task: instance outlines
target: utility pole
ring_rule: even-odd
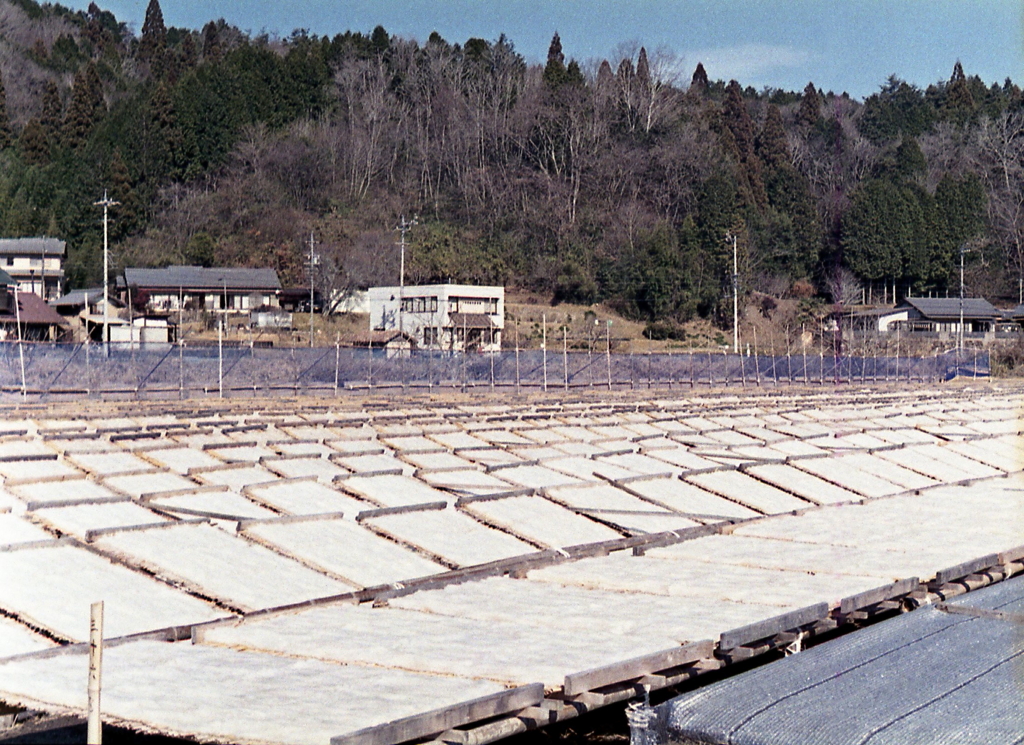
[[[964,342],[964,298],[965,292],[964,269],[964,259],[965,255],[969,250],[967,244],[962,244],[959,249],[960,265],[960,282],[959,305],[959,316],[958,339],[957,349],[958,353],[958,362],[960,354],[963,352]]]
[[[733,301],[733,352],[739,354],[738,327],[738,261],[737,236],[731,232],[726,234],[726,240],[731,241],[733,249],[733,266],[732,279]]]
[[[104,344],[109,344],[109,301],[108,294],[109,262],[108,237],[108,208],[121,204],[108,198],[106,191],[104,191],[103,199],[94,203],[94,206],[103,206],[103,234],[104,240],[103,244],[104,250],[103,281],[104,318],[103,323],[103,340]],[[105,346],[105,350],[109,351],[109,347]]]
[[[412,221],[406,221],[403,214],[400,218],[400,222],[396,229],[400,234],[400,239],[399,243],[400,251],[400,271],[399,314],[399,330],[401,335],[404,335],[404,274],[405,266],[406,234],[413,227],[418,224],[418,217],[414,215]],[[463,341],[465,347],[465,338]]]

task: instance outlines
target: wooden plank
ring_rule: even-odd
[[[601,687],[640,677],[655,672],[682,665],[712,656],[714,644],[711,640],[704,640],[619,662],[605,666],[571,674],[565,676],[563,688],[565,696],[572,696]]]
[[[844,615],[879,602],[911,593],[920,584],[917,576],[905,579],[844,598],[840,601],[840,613]]]
[[[953,581],[996,565],[1001,563],[1000,558],[997,554],[989,554],[936,572],[934,583],[940,585]]]
[[[945,603],[937,603],[934,607],[938,610],[945,613],[969,616],[979,618],[1002,621],[1018,625],[1024,625],[1024,614],[988,609],[967,605],[953,605]]]
[[[544,490],[539,491],[534,488],[522,488],[512,490],[504,491],[492,494],[478,495],[468,495],[459,497],[456,501],[456,507],[477,502],[485,502],[517,497],[533,496],[539,493],[545,494]]]
[[[400,476],[405,473],[401,467],[396,467],[369,471],[357,472],[338,474],[333,477],[332,482],[342,482],[351,478],[368,478],[380,476]],[[334,460],[333,455],[331,460]]]
[[[1024,559],[1024,545],[1021,545],[998,554],[999,564],[1010,564]]]
[[[356,522],[362,522],[369,519],[412,512],[431,511],[441,511],[447,508],[447,503],[443,501],[393,507],[365,510],[356,514],[355,519]]]
[[[37,453],[15,454],[0,455],[0,463],[34,461],[46,461],[57,460],[58,455],[55,451],[51,453]]]
[[[101,528],[87,530],[85,534],[86,543],[90,543],[103,536],[125,532],[136,532],[154,530],[159,530],[177,527],[184,525],[193,525],[206,524],[210,522],[209,518],[202,518],[188,519],[140,524],[136,525]]]
[[[470,723],[514,712],[540,703],[544,696],[543,683],[534,683],[421,714],[362,729],[348,734],[335,736],[330,739],[331,745],[394,745],[421,738]]]
[[[829,613],[829,606],[826,601],[722,633],[720,639],[720,647],[725,650],[740,646],[809,624],[827,617]]]
[[[79,499],[58,500],[49,502],[43,501],[32,501],[26,503],[26,511],[34,511],[43,509],[69,507],[74,506],[90,504],[108,504],[122,502],[133,502],[132,498],[128,496],[115,496],[106,497],[98,497]]]

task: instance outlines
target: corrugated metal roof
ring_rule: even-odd
[[[124,278],[129,286],[152,289],[164,289],[241,290],[259,290],[280,291],[281,285],[276,270],[269,268],[257,268],[178,266],[169,266],[164,268],[124,268]]]
[[[28,238],[12,238],[0,239],[0,255],[22,256],[24,255],[39,256],[44,254],[50,256],[64,256],[66,248],[66,242],[55,238],[41,237],[32,237]]]
[[[960,298],[911,298],[904,299],[903,304],[914,308],[926,318],[931,319],[959,319],[960,313]],[[994,319],[1001,315],[1000,311],[984,298],[963,298],[963,314],[966,319]]]
[[[64,306],[83,306],[88,302],[96,302],[103,297],[103,288],[93,288],[91,289],[83,289],[73,290],[58,298],[49,302],[52,307]]]
[[[780,745],[784,743],[819,743],[833,745],[961,745],[969,743],[1020,743],[1024,737],[1024,709],[1021,705],[1021,666],[1024,662],[1024,577],[1018,577],[948,601],[951,613],[934,606],[917,610],[666,702],[658,710],[668,724],[668,741],[690,738],[701,742],[737,745]]]

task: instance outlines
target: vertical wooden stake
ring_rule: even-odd
[[[88,710],[87,741],[88,745],[101,745],[102,739],[100,712],[103,636],[103,601],[91,604],[90,614],[89,659],[88,684]]]

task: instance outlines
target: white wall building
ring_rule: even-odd
[[[66,257],[66,242],[54,238],[36,237],[32,238],[0,239],[0,269],[6,271],[18,284],[19,292],[31,292],[48,301],[61,297],[64,279],[64,261]]]
[[[400,330],[411,336],[419,348],[453,351],[501,351],[501,335],[504,325],[504,288],[499,286],[482,286],[449,284],[396,287],[374,287],[367,290],[371,331]]]

